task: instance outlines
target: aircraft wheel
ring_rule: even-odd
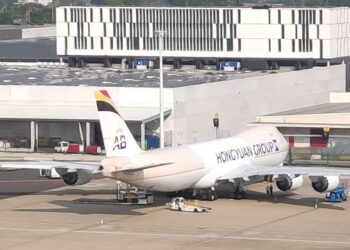
[[[198,213],[198,209],[196,207],[194,210],[195,213]]]
[[[178,211],[182,211],[181,207],[178,207]]]

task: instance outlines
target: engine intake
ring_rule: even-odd
[[[329,192],[335,189],[336,189],[339,184],[339,177],[337,176],[320,176],[316,181],[312,181],[312,186],[314,190],[321,193],[324,192]]]
[[[283,176],[278,178],[276,182],[277,187],[282,191],[296,190],[296,189],[300,188],[303,184],[303,176],[299,176],[292,178],[291,176],[285,175]]]
[[[62,175],[62,178],[64,182],[68,185],[82,185],[87,183],[90,182],[93,177],[93,174],[91,170],[78,170],[75,172],[69,172]]]
[[[67,173],[62,176],[63,181],[68,185],[75,185],[77,183],[78,179],[78,174],[75,172],[71,172],[73,173]]]

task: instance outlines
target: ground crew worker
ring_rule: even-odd
[[[273,186],[274,185],[270,184],[269,191],[269,192],[272,197],[273,193]]]
[[[270,188],[268,184],[266,187],[266,191],[267,195],[270,195]]]

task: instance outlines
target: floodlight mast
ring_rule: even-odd
[[[164,36],[166,35],[166,31],[162,30],[154,32],[159,35],[159,71],[160,75],[159,96],[160,106],[159,104],[160,110],[160,148],[163,149],[164,147],[164,102],[163,83],[163,59],[162,55],[163,49]]]

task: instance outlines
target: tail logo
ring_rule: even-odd
[[[115,136],[115,137],[113,150],[117,149],[116,148],[120,150],[121,149],[125,149],[127,146],[126,139],[125,135],[119,135]]]
[[[113,150],[117,149],[121,150],[119,149],[125,149],[127,147],[126,138],[126,137],[123,132],[123,129],[119,127],[116,131],[116,135],[114,141],[114,145]]]

